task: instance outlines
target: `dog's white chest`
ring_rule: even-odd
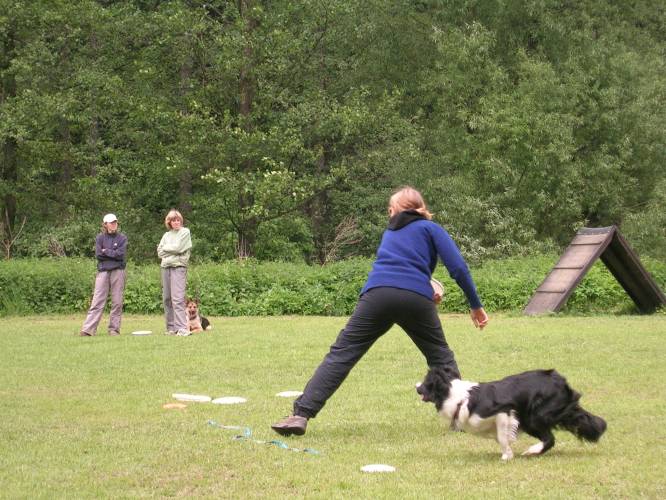
[[[469,390],[477,383],[459,380],[453,380],[451,386],[449,396],[445,401],[439,414],[444,418],[450,421],[451,427],[459,430],[463,430],[463,425],[468,420],[469,412],[467,405],[469,394]]]
[[[465,419],[462,423],[462,430],[480,435],[484,437],[495,438],[496,432],[496,416],[486,418],[482,418],[478,415],[472,414]]]
[[[441,410],[441,415],[450,421],[451,428],[458,430],[475,434],[489,438],[495,438],[496,434],[496,415],[487,418],[483,418],[476,414],[470,414],[468,406],[468,399],[470,390],[478,384],[474,382],[459,380],[454,380],[451,385],[450,393]]]

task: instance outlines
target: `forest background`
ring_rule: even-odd
[[[386,201],[392,189],[406,183],[422,190],[437,220],[449,230],[470,262],[555,251],[565,245],[579,227],[617,225],[640,254],[666,260],[666,7],[662,1],[530,0],[364,0],[238,1],[81,0],[0,0],[0,237],[5,257],[91,256],[103,213],[114,212],[130,240],[129,255],[135,263],[153,261],[167,209],[180,208],[194,237],[194,260],[215,262],[239,258],[317,263],[373,254],[386,222]]]

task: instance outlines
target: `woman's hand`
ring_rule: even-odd
[[[482,329],[487,325],[489,319],[487,314],[483,308],[476,309],[472,309],[470,313],[473,322],[475,327]]]
[[[442,301],[442,294],[435,292],[433,295],[433,300],[435,304],[440,304]]]

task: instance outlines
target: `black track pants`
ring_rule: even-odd
[[[303,393],[294,403],[294,414],[310,418],[314,417],[338,388],[354,366],[380,336],[386,333],[396,322],[407,333],[425,357],[429,367],[448,365],[458,371],[453,353],[446,342],[434,302],[419,294],[406,290],[388,287],[372,288],[360,298],[353,314],[306,386]]]

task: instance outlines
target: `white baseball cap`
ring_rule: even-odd
[[[114,214],[110,213],[108,214],[106,214],[103,218],[103,223],[110,223],[118,220],[116,216]]]

